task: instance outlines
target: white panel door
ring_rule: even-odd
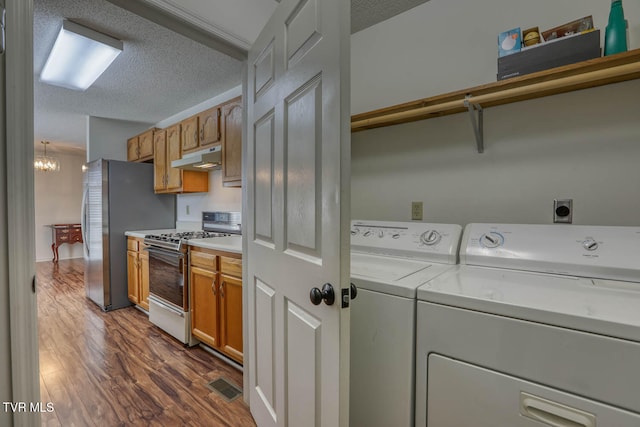
[[[247,100],[247,220],[245,226],[247,241],[248,328],[249,342],[249,397],[252,414],[259,426],[320,426],[331,427],[348,425],[349,308],[343,306],[342,292],[349,289],[349,167],[350,161],[349,102],[349,37],[350,3],[340,0],[282,0],[249,53]],[[328,305],[326,299],[312,303],[310,296],[312,288],[322,289],[327,282],[333,286],[336,301]]]

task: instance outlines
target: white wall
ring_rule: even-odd
[[[553,198],[574,198],[574,224],[640,225],[640,125],[636,98],[640,91],[640,80],[613,85],[486,109],[484,113],[485,154],[478,154],[468,114],[460,114],[352,134],[352,218],[410,220],[410,201],[424,201],[424,221],[458,223],[489,222],[551,223]],[[605,28],[609,3],[590,1],[565,1],[509,2],[505,1],[465,2],[458,0],[432,0],[416,9],[356,34],[352,37],[352,111],[359,112],[495,81],[497,33],[516,26],[546,29],[592,13],[597,27]],[[623,7],[631,29],[631,48],[640,48],[640,3],[626,1]]]
[[[82,166],[85,161],[85,152],[54,154],[60,161],[61,167],[59,172],[41,172],[35,171],[35,233],[36,261],[51,261],[53,257],[51,249],[52,239],[52,230],[45,225],[57,223],[80,223],[83,186],[83,177]],[[83,256],[82,244],[65,244],[60,246],[58,251],[60,259],[79,258]]]
[[[202,211],[241,211],[242,205],[242,188],[223,187],[222,182],[222,170],[209,171],[209,192],[205,194],[199,193],[178,195],[177,204],[177,221],[189,221],[202,223]]]
[[[152,127],[153,124],[87,116],[87,161],[92,161],[100,158],[127,161],[127,139],[128,139]]]

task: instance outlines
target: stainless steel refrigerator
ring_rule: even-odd
[[[154,194],[154,170],[152,164],[99,159],[89,163],[85,176],[81,218],[84,244],[85,271],[84,276],[87,297],[93,301],[105,311],[117,309],[131,305],[128,299],[127,250],[125,231],[175,228],[176,208],[176,196],[167,194]]]

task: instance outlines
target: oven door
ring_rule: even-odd
[[[182,252],[153,247],[146,247],[149,254],[149,293],[183,311],[188,311],[188,296],[185,288],[186,282],[186,264],[185,266],[186,255]]]

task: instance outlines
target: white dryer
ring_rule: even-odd
[[[556,426],[640,427],[640,227],[600,227],[561,225],[469,224],[465,229],[460,252],[460,265],[418,288],[416,359],[416,426],[443,427],[458,426],[491,427]]]
[[[351,278],[357,289],[357,296],[351,303],[350,421],[351,427],[408,427],[413,425],[414,401],[415,310],[417,288],[451,268],[457,263],[457,252],[462,231],[459,225],[398,222],[364,221],[353,221],[351,229]]]

